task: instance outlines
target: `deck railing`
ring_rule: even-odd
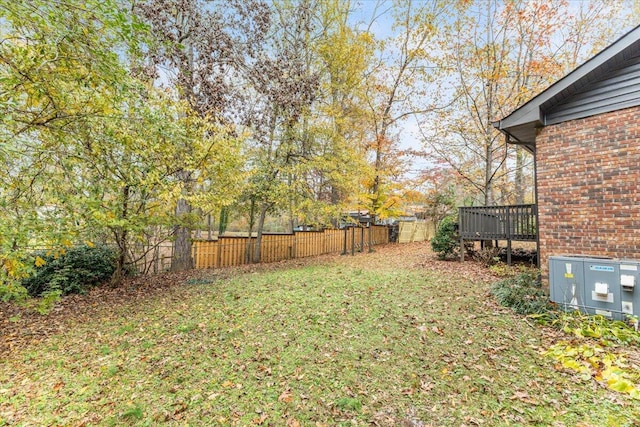
[[[507,264],[511,265],[512,241],[537,241],[537,208],[535,204],[523,205],[478,207],[459,207],[459,228],[461,260],[464,260],[465,246],[463,241],[468,240],[484,241],[491,240],[498,241],[507,240]]]
[[[524,241],[535,241],[537,236],[536,209],[536,204],[522,205],[478,207],[459,207],[459,234],[461,239],[476,240],[501,240]]]

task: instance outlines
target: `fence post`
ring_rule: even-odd
[[[293,239],[292,243],[290,247],[290,258],[293,259],[297,259],[298,246],[299,246],[298,242],[300,233],[297,233],[295,230],[293,233]]]
[[[355,226],[350,228],[352,229],[351,237],[351,254],[352,256],[355,255]]]
[[[347,254],[347,228],[345,225],[344,231],[343,248],[342,256]]]

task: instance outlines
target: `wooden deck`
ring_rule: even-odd
[[[521,205],[477,207],[459,207],[459,232],[461,248],[461,259],[464,260],[464,240],[485,241],[507,241],[507,262],[511,265],[511,242],[516,241],[530,241],[537,242],[537,206],[533,204]]]

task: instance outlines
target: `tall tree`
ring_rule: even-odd
[[[466,181],[470,187],[469,191],[479,195],[479,202],[485,205],[500,203],[521,202],[525,200],[524,169],[533,162],[520,148],[507,147],[503,137],[492,127],[492,122],[508,114],[611,40],[612,16],[618,12],[609,2],[599,1],[570,4],[564,1],[552,2],[521,0],[507,1],[488,0],[479,2],[463,2],[455,9],[457,16],[443,33],[442,53],[443,94],[449,92],[452,99],[450,106],[439,111],[434,120],[421,122],[426,144],[434,156],[449,163]]]
[[[134,11],[150,26],[152,35],[158,41],[148,46],[146,66],[141,68],[149,77],[159,80],[167,79],[177,90],[181,99],[186,100],[194,111],[204,118],[226,124],[237,122],[237,116],[242,114],[242,91],[234,91],[234,79],[239,81],[249,58],[257,53],[256,48],[269,25],[270,16],[268,8],[264,2],[257,0],[244,1],[238,0],[222,3],[208,4],[201,0],[183,0],[178,2],[169,0],[135,2]],[[194,189],[196,176],[186,171],[182,171],[178,174],[185,196],[176,203],[176,217],[180,220],[175,224],[172,270],[183,270],[192,268],[191,231],[193,227],[190,220],[192,208],[188,201],[189,195]]]
[[[311,157],[307,128],[310,109],[315,99],[318,85],[318,76],[311,66],[308,56],[310,39],[314,26],[311,0],[294,3],[280,2],[274,4],[273,32],[261,56],[257,59],[249,77],[256,99],[251,119],[254,143],[251,148],[252,168],[252,198],[257,208],[257,237],[252,261],[260,261],[260,247],[267,212],[288,208],[281,203],[287,203],[293,183],[292,178],[298,168]]]
[[[223,189],[235,178],[238,142],[231,129],[194,113],[186,102],[179,102],[171,92],[157,89],[131,78],[126,60],[143,28],[124,13],[116,2],[86,2],[77,7],[35,0],[21,3],[0,3],[5,17],[1,24],[0,67],[2,122],[0,151],[7,168],[0,171],[0,293],[3,297],[21,292],[17,281],[29,271],[29,252],[35,246],[61,249],[82,241],[99,241],[115,245],[119,263],[112,281],[118,283],[133,254],[131,243],[143,237],[150,226],[165,226],[176,221],[165,205],[175,203],[182,193],[182,185],[176,178],[184,170],[199,181],[213,183],[219,190],[191,196],[190,203],[224,203],[228,192]]]
[[[160,231],[175,223],[174,214],[168,208],[184,198],[183,182],[175,177],[187,172],[199,182],[211,183],[204,193],[189,192],[187,203],[200,207],[209,205],[228,203],[234,192],[225,190],[236,176],[239,142],[229,129],[202,118],[184,102],[178,102],[164,92],[138,85],[142,90],[137,93],[128,92],[125,105],[114,105],[121,111],[109,120],[92,120],[67,134],[67,138],[76,143],[72,153],[60,153],[59,165],[73,161],[72,169],[66,168],[58,181],[66,184],[61,188],[80,187],[82,192],[73,197],[58,193],[59,207],[87,228],[106,231],[108,240],[116,244],[118,254],[117,264],[112,283],[119,284],[128,266],[136,261],[136,256],[143,256],[133,247],[133,243],[143,241],[151,227],[155,233],[150,240],[161,240]],[[82,178],[82,188],[78,185]]]
[[[256,100],[252,124],[254,143],[251,150],[253,176],[250,187],[250,211],[256,214],[257,239],[253,252],[255,260],[259,259],[259,244],[267,213],[289,215],[291,227],[296,223],[322,225],[336,220],[351,203],[356,203],[361,177],[368,169],[362,144],[366,137],[365,76],[373,54],[374,44],[370,34],[353,30],[349,24],[351,9],[348,1],[327,0],[323,1],[273,2],[273,30],[265,45],[264,56],[256,62],[256,73],[251,80]]]
[[[320,86],[322,97],[318,111],[320,128],[324,130],[324,135],[331,159],[327,159],[333,167],[324,178],[323,182],[328,200],[343,211],[348,205],[352,208],[360,206],[366,189],[360,187],[372,175],[371,166],[366,162],[367,153],[364,142],[370,137],[367,124],[370,120],[367,104],[366,79],[374,57],[376,45],[373,35],[368,30],[359,30],[350,22],[353,12],[348,2],[335,0],[325,2],[321,17],[324,36],[319,39],[316,48],[319,56],[321,73]]]
[[[314,63],[318,73],[319,83],[315,105],[311,112],[308,129],[313,157],[308,164],[306,181],[311,194],[296,212],[302,221],[325,225],[329,219],[337,219],[345,210],[359,206],[362,179],[371,174],[364,148],[364,142],[367,138],[367,114],[365,92],[365,74],[373,58],[375,44],[371,33],[353,28],[349,21],[353,11],[349,2],[334,0],[320,2],[316,15],[318,31],[311,48]]]
[[[378,41],[378,59],[372,63],[367,75],[367,105],[369,109],[369,140],[366,147],[373,169],[373,173],[368,184],[368,208],[375,215],[385,215],[385,211],[393,205],[393,201],[387,199],[392,190],[391,183],[404,173],[403,153],[399,146],[398,132],[409,117],[420,117],[433,110],[438,103],[428,95],[435,76],[431,71],[432,65],[431,47],[449,8],[449,2],[436,0],[420,1],[398,0],[389,5],[389,2],[378,2],[374,12],[374,18],[371,25],[377,20],[392,20],[391,35]]]
[[[15,2],[2,0],[0,4],[0,86],[0,155],[5,166],[0,171],[0,295],[5,296],[21,291],[15,281],[29,272],[27,252],[32,245],[66,245],[76,237],[73,218],[61,216],[54,207],[59,204],[51,190],[56,182],[55,173],[60,170],[57,154],[73,146],[66,138],[68,128],[95,118],[107,118],[113,113],[111,100],[120,100],[119,82],[126,77],[126,70],[121,66],[119,54],[124,55],[132,44],[135,25],[112,1],[88,1],[80,5],[54,3],[38,0]],[[70,195],[77,190],[69,188]]]

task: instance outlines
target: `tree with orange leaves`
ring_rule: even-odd
[[[508,146],[492,124],[495,120],[505,116],[606,45],[623,30],[625,20],[611,19],[622,14],[611,2],[603,1],[581,2],[573,5],[566,1],[518,0],[506,1],[488,0],[479,2],[461,2],[455,11],[456,17],[444,32],[440,47],[442,54],[442,93],[449,93],[453,101],[448,107],[438,111],[435,121],[421,123],[425,144],[435,157],[445,161],[465,179],[471,193],[476,194],[476,202],[485,205],[520,203],[527,201],[526,175],[533,172],[533,159],[527,156],[521,147]]]
[[[389,3],[379,2],[373,16],[393,18],[392,30],[388,36],[378,40],[377,58],[371,62],[371,66],[366,75],[366,91],[368,142],[365,146],[368,158],[372,167],[372,173],[363,180],[366,191],[366,206],[377,218],[395,214],[405,191],[399,179],[405,172],[406,164],[405,154],[399,147],[399,128],[410,116],[422,116],[431,112],[437,102],[427,95],[436,77],[432,70],[432,57],[431,48],[448,15],[451,2],[440,0],[419,1],[399,0],[383,10]]]

